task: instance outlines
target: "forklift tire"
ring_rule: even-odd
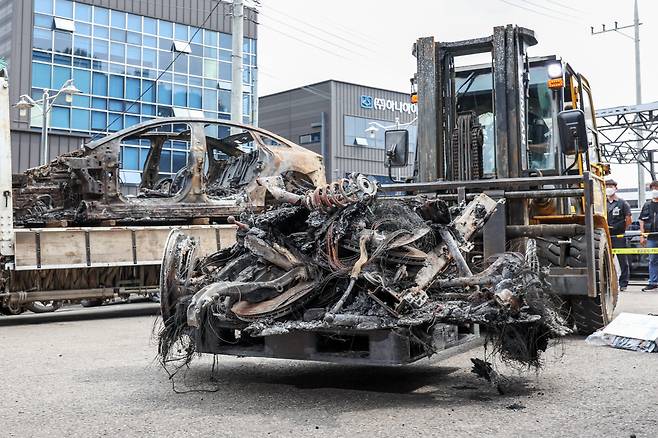
[[[588,335],[608,324],[611,320],[616,303],[610,280],[611,271],[610,262],[610,252],[606,235],[603,230],[598,229],[594,231],[594,244],[597,291],[597,297],[578,295],[569,296],[570,312],[570,319],[574,322],[577,334]],[[586,244],[585,235],[579,235],[572,238],[566,260],[566,265],[572,267],[587,267],[586,252]],[[538,240],[539,256],[542,261],[552,265],[559,266],[559,238]]]

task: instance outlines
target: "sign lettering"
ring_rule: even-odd
[[[417,105],[409,102],[397,101],[381,98],[374,98],[371,96],[365,95],[361,95],[360,100],[361,108],[368,109],[385,110],[395,112],[411,114],[417,114]]]

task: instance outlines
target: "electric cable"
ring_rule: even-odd
[[[562,15],[576,19],[580,18],[572,14],[550,8],[534,1],[530,0],[516,0],[539,8],[540,8],[551,13],[556,14]]]
[[[563,17],[559,17],[554,15],[542,12],[535,9],[514,3],[508,0],[499,0],[499,1],[508,5],[528,11],[545,17],[560,21],[569,21],[575,23],[579,23],[574,20],[567,18]]]
[[[184,52],[177,52],[177,53],[169,64],[147,88],[126,108],[124,109],[123,113],[126,113],[136,104],[153,88],[162,77],[174,64],[177,60]],[[187,47],[189,47],[196,36],[211,17],[212,15],[223,2],[218,1],[204,20],[187,42]],[[93,140],[99,137],[103,132],[108,130],[116,121],[123,117],[122,113],[120,116],[116,117],[109,123],[105,127],[102,132],[97,133],[91,138]]]
[[[358,52],[353,50],[348,47],[343,46],[329,40],[316,35],[309,34],[307,35],[311,37],[331,45],[342,50],[352,53],[360,57],[366,56],[368,55],[361,52]],[[267,14],[263,14],[261,11],[261,15],[282,25],[286,25],[288,24]],[[263,25],[262,23],[259,24]]]
[[[291,15],[277,10],[268,6],[268,12],[272,11],[285,17],[292,20],[302,24],[308,27],[319,31],[325,34],[334,38],[339,39],[343,41],[352,45],[357,46],[365,50],[370,51],[372,50],[372,48],[359,43],[353,39],[349,39],[342,36],[336,33],[331,32],[323,28],[307,22]],[[261,11],[260,14],[262,15],[269,16]]]

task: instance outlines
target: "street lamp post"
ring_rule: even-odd
[[[36,107],[41,109],[42,115],[41,152],[42,154],[42,166],[48,162],[49,155],[48,132],[48,115],[55,101],[61,94],[65,94],[65,99],[67,103],[71,103],[74,94],[79,94],[80,90],[73,85],[73,80],[69,78],[55,94],[51,96],[49,89],[45,89],[41,100],[36,101],[26,94],[21,95],[15,106],[19,111],[19,115],[23,117],[27,116],[27,110]]]

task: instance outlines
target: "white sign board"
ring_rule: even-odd
[[[603,329],[603,333],[616,336],[651,341],[658,341],[658,316],[628,313],[622,313]]]

